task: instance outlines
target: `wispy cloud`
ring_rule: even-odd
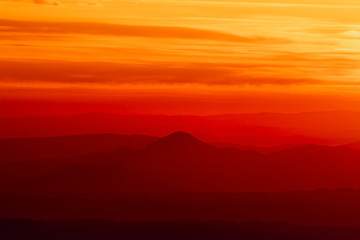
[[[37,4],[41,4],[50,5],[59,6],[63,7],[63,4],[61,2],[54,0],[32,0],[35,1],[33,2]]]
[[[160,65],[156,63],[130,64],[125,64],[98,62],[88,62],[84,63],[80,62],[40,61],[0,61],[0,68],[3,81],[12,82],[42,82],[65,83],[78,83],[115,84],[168,84],[172,85],[181,84],[229,85],[281,85],[328,84],[325,80],[312,78],[306,75],[300,76],[274,74],[273,70],[267,73],[263,69],[269,69],[280,68],[281,66],[275,63],[261,64],[210,64],[188,63],[163,63]],[[16,69],[21,69],[21,71],[16,71]]]
[[[345,8],[360,8],[360,5],[355,4],[355,2],[352,2],[352,4],[334,4],[324,3],[326,4],[314,3],[288,2],[272,1],[274,2],[262,1],[256,1],[252,2],[242,1],[221,1],[213,0],[215,1],[207,0],[191,0],[184,2],[187,4],[207,5],[238,6],[242,6],[265,7],[296,7],[319,8],[330,8],[334,9]],[[162,2],[167,3],[172,2],[176,3],[180,1],[172,0],[159,0],[155,2]]]
[[[3,29],[3,32],[9,32],[36,33],[51,34],[55,33],[62,34],[80,34],[103,35],[108,35],[122,37],[135,37],[158,38],[169,38],[194,39],[235,42],[258,43],[271,43],[278,44],[289,43],[288,39],[265,37],[260,36],[250,37],[240,36],[233,34],[224,32],[192,28],[184,27],[162,26],[123,25],[119,24],[95,23],[69,22],[48,22],[26,21],[0,20],[0,25]]]
[[[104,6],[99,2],[94,0],[93,1],[83,2],[85,1],[79,2],[79,6],[94,7],[100,7]]]
[[[55,0],[0,0],[0,2],[11,2],[26,3],[30,3],[42,5],[49,5],[63,7],[65,6],[59,1]]]

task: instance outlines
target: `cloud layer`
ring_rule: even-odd
[[[32,0],[35,2],[33,3],[40,4],[51,5],[58,6],[62,6],[64,5],[60,2],[55,0]]]
[[[274,43],[278,44],[283,43],[288,43],[289,41],[285,39],[262,37],[245,37],[223,32],[192,28],[184,27],[160,26],[148,26],[113,24],[101,23],[91,22],[93,23],[71,22],[48,22],[26,21],[19,21],[0,19],[0,25],[3,29],[3,32],[16,33],[32,33],[55,34],[81,34],[102,35],[106,35],[122,37],[135,37],[158,38],[192,39],[222,41],[252,43]],[[44,0],[36,0],[43,2]],[[49,1],[53,0],[45,0]]]

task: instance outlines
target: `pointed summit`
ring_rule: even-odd
[[[172,133],[162,138],[162,139],[170,141],[193,141],[200,142],[199,140],[190,134],[182,131],[179,131]]]
[[[213,148],[209,145],[199,140],[193,136],[185,132],[178,131],[161,138],[148,146],[148,149],[156,150],[171,151],[185,151],[187,150],[194,151]]]

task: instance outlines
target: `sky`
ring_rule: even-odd
[[[360,103],[360,13],[360,4],[358,0],[291,0],[255,0],[249,1],[227,0],[111,0],[0,0],[0,100],[1,116],[49,114],[73,114],[87,112],[110,112],[128,114],[187,114],[200,115],[251,112],[299,112],[346,110],[357,111]]]

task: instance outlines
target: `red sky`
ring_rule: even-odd
[[[219,1],[213,0],[184,1],[174,0],[79,1],[73,0],[16,0],[6,1],[0,0],[0,100],[1,116],[49,114],[68,114],[90,112],[189,114],[198,115],[249,112],[293,112],[339,110],[357,110],[360,102],[359,88],[360,28],[359,2],[354,0],[335,1],[275,0],[238,1],[234,0]]]

